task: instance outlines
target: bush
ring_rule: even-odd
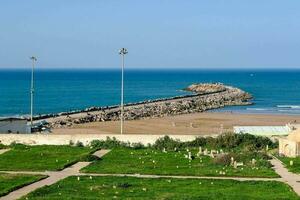
[[[263,150],[268,145],[270,149],[277,148],[279,143],[274,142],[266,137],[256,136],[248,134],[243,134],[225,133],[215,138],[211,137],[199,137],[192,141],[186,142],[182,142],[178,140],[173,139],[167,136],[157,139],[153,145],[149,144],[148,143],[147,147],[161,150],[165,148],[168,150],[174,150],[175,148],[179,149],[196,147],[197,148],[200,146],[209,148],[214,149],[225,149],[233,151],[233,150],[256,151]],[[108,149],[124,147],[128,148],[132,148],[136,149],[145,148],[144,144],[138,143],[132,143],[132,144],[119,141],[114,138],[110,138],[108,136],[106,140],[94,140],[89,144],[94,148],[103,148]]]
[[[165,149],[170,150],[174,150],[176,148],[178,149],[186,145],[185,144],[185,143],[178,141],[180,140],[175,140],[169,137],[170,136],[165,136],[161,138],[159,138],[159,139],[155,141],[154,145],[152,147],[156,149],[160,149],[161,150],[165,148]]]
[[[95,140],[91,141],[90,145],[93,149],[94,148],[100,149],[98,148],[106,149],[110,149],[124,147],[130,147],[130,143],[128,143],[122,142],[118,140],[117,141],[115,137],[112,138],[112,139],[109,137],[107,137],[106,140]]]
[[[231,161],[231,159],[232,155],[228,154],[221,154],[219,155],[215,158],[214,158],[213,162],[216,164],[220,164],[226,166],[230,165]]]
[[[18,143],[14,141],[15,142],[12,142],[9,146],[12,148],[19,148],[23,149],[28,148],[26,145]]]
[[[79,141],[77,141],[75,146],[78,147],[84,147],[83,143]]]
[[[0,149],[3,149],[7,147],[4,145],[5,144],[0,143]]]
[[[133,149],[142,149],[146,147],[141,143],[140,142],[138,143],[132,143],[131,146]]]

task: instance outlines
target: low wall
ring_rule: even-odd
[[[107,135],[103,134],[87,134],[81,135],[82,134],[67,135],[62,135],[40,134],[0,134],[0,143],[5,144],[3,145],[8,145],[14,142],[29,145],[67,145],[71,142],[75,143],[79,141],[83,143],[84,145],[88,145],[92,140],[106,140],[107,137],[114,137],[118,140],[124,142],[137,143],[139,142],[145,145],[149,143],[152,144],[158,139],[165,136],[163,135],[127,135],[111,134]],[[171,138],[180,140],[181,141],[191,141],[193,140],[198,136],[194,135],[170,135]]]

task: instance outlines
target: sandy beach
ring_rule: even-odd
[[[187,114],[160,118],[144,119],[139,120],[125,121],[124,128],[124,134],[150,134],[157,135],[155,134],[194,135],[213,135],[225,132],[232,131],[234,126],[242,125],[253,126],[279,125],[284,125],[290,122],[300,122],[300,116],[290,115],[277,115],[255,114],[241,114],[226,112],[202,112],[204,113]],[[52,130],[53,134],[118,134],[120,130],[120,122],[116,121],[109,121],[107,122],[95,122],[77,125],[70,128],[56,128]]]

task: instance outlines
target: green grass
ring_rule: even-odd
[[[14,145],[11,150],[5,153],[0,155],[0,171],[33,171],[56,170],[60,170],[74,163],[88,155],[92,150],[92,149],[82,147],[62,146],[49,146],[45,145],[39,146],[34,146]]]
[[[284,163],[287,169],[291,172],[300,174],[300,157],[293,158],[283,157],[276,157],[279,159]],[[291,159],[293,161],[293,165],[291,167],[290,163]]]
[[[277,199],[286,199],[290,200],[299,199],[299,198],[288,185],[280,182],[270,181],[245,181],[241,182],[232,180],[220,180],[198,179],[171,179],[161,178],[157,179],[125,177],[92,177],[84,176],[78,181],[77,177],[69,177],[53,185],[44,187],[37,190],[22,199],[36,199],[68,199],[72,200],[87,199],[139,199],[143,200],[162,199],[182,200],[199,199],[208,200],[212,199],[235,200],[260,199],[264,200]]]
[[[100,160],[96,161],[82,170],[83,172],[96,173],[103,173],[112,174],[116,173],[129,174],[146,174],[169,175],[180,175],[201,176],[228,176],[251,177],[279,177],[269,166],[266,166],[266,160],[258,162],[257,166],[253,167],[248,164],[235,170],[232,166],[224,166],[213,162],[212,158],[205,156],[201,156],[201,158],[196,158],[190,162],[184,156],[188,152],[170,152],[166,153],[156,150],[145,149],[133,150],[123,148],[125,149],[115,149],[106,155]],[[220,175],[220,171],[223,173]],[[264,163],[265,165],[259,164]]]
[[[13,191],[26,185],[30,184],[39,180],[46,177],[47,176],[36,175],[32,175],[14,174],[2,174],[1,172],[0,177],[0,196],[3,196]]]

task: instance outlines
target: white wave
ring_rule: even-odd
[[[278,108],[285,108],[296,109],[300,109],[300,105],[277,105]]]
[[[246,108],[246,110],[251,110],[262,111],[266,111],[271,109],[261,108]]]
[[[300,113],[300,110],[280,110],[279,108],[278,112],[282,112],[295,113]]]

